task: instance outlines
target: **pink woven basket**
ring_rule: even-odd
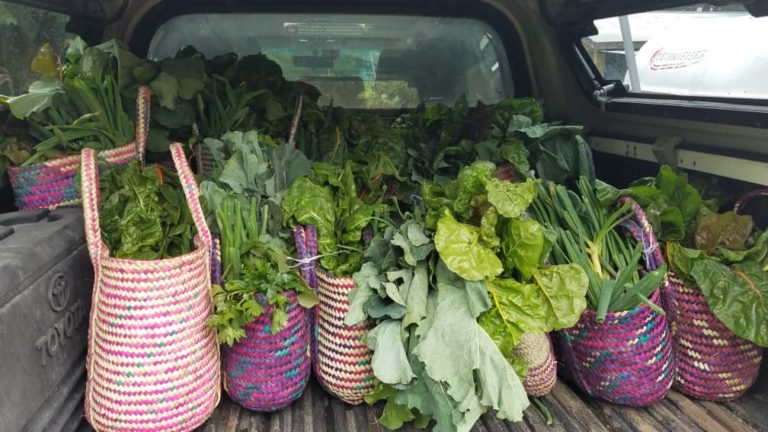
[[[597,323],[595,310],[585,310],[574,327],[560,331],[557,338],[560,358],[563,362],[564,375],[589,394],[616,404],[632,406],[648,406],[662,399],[673,383],[675,362],[671,346],[669,324],[666,317],[644,304],[635,309],[607,314],[603,323]],[[663,257],[654,233],[641,208],[637,204],[631,203],[636,218],[621,224],[644,246],[646,270],[654,271],[663,264]],[[660,304],[661,298],[660,289],[656,289],[650,299],[655,304]],[[628,198],[622,198],[621,203],[630,202]]]
[[[317,270],[319,305],[315,307],[315,329],[316,333],[314,367],[315,374],[322,386],[329,392],[343,401],[353,405],[362,403],[364,396],[371,392],[374,386],[374,377],[371,362],[371,355],[365,340],[371,324],[367,321],[355,326],[344,325],[344,319],[349,309],[348,294],[355,287],[352,277],[336,277],[322,270]]]
[[[706,299],[700,289],[694,286],[687,286],[681,278],[671,272],[664,287],[665,306],[670,322],[677,361],[677,365],[674,388],[682,393],[699,399],[715,401],[726,401],[740,397],[752,386],[757,379],[763,355],[763,349],[750,341],[736,336],[711,312]],[[735,209],[738,213],[752,198],[768,195],[768,190],[758,190],[750,193],[738,200]]]
[[[80,203],[81,199],[74,185],[74,181],[80,162],[80,154],[74,154],[23,167],[8,167],[8,173],[15,197],[15,204],[20,209],[54,208],[58,206],[75,205]],[[139,88],[136,104],[136,118],[135,141],[131,143],[105,151],[99,152],[98,157],[103,161],[113,164],[126,164],[137,157],[143,157],[146,148],[147,136],[149,128],[150,100],[151,93],[149,87],[143,86]]]
[[[211,236],[198,200],[199,191],[188,166],[180,144],[172,144],[171,152],[198,234],[195,239],[196,249],[182,256],[159,260],[118,259],[110,257],[107,246],[102,240],[99,222],[99,193],[98,168],[95,153],[88,148],[82,152],[82,188],[86,238],[95,276],[88,340],[85,417],[97,431],[151,432],[170,431],[190,431],[201,425],[210,415],[220,400],[220,359],[215,330],[207,326],[206,322],[213,312],[210,291]]]

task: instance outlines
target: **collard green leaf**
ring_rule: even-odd
[[[495,206],[499,214],[507,218],[516,218],[521,216],[535,199],[536,195],[536,181],[530,179],[523,183],[514,183],[507,181],[502,181],[494,178],[487,181],[486,185],[488,197],[488,201]]]
[[[435,237],[435,246],[442,259],[450,270],[468,281],[474,281],[492,278],[500,274],[503,270],[502,264],[493,250],[489,249],[480,242],[480,230],[473,226],[457,222],[451,213],[446,210],[438,222]]]
[[[500,157],[511,163],[519,174],[524,177],[528,177],[530,172],[529,153],[522,141],[516,139],[503,143],[500,147]]]
[[[377,293],[382,284],[381,277],[374,262],[367,262],[362,265],[361,269],[353,275],[354,287],[348,296],[349,300],[349,308],[344,321],[346,325],[351,326],[357,325],[364,321],[367,317],[367,313],[366,306],[369,302]]]
[[[406,313],[403,319],[402,325],[405,328],[412,324],[417,324],[427,317],[427,299],[429,284],[429,280],[427,264],[421,261],[413,271],[413,277],[406,296]]]
[[[425,363],[426,372],[434,381],[445,385],[449,396],[456,401],[461,410],[473,412],[470,424],[474,423],[475,413],[479,418],[479,407],[485,406],[495,409],[499,418],[515,421],[521,420],[523,410],[529,405],[522,384],[512,368],[491,339],[477,323],[468,308],[465,290],[446,284],[439,284],[438,304],[434,322],[415,350],[416,356]],[[479,396],[477,390],[478,386],[482,389]],[[446,361],[449,357],[452,361]]]
[[[768,273],[756,263],[752,262],[735,264],[730,267],[718,262],[711,260],[702,259],[695,262],[691,274],[696,283],[701,289],[713,313],[732,331],[738,336],[751,341],[763,347],[768,347]]]
[[[372,367],[376,378],[386,384],[395,385],[404,385],[409,383],[415,376],[412,370],[407,357],[401,336],[401,324],[399,320],[393,320],[389,319],[381,322],[368,333],[367,340],[368,347],[373,350],[372,361]]]

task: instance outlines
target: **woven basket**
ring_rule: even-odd
[[[180,145],[175,143],[170,149],[198,234],[195,239],[196,249],[182,256],[159,260],[113,259],[102,240],[99,222],[99,195],[98,170],[95,153],[89,149],[83,150],[82,169],[83,204],[87,244],[95,272],[93,298],[88,337],[87,376],[85,399],[85,417],[97,431],[190,431],[201,425],[210,415],[220,400],[220,357],[215,331],[205,324],[212,312],[210,289],[211,238],[198,199],[199,192]]]
[[[52,209],[58,206],[74,205],[80,203],[80,197],[75,187],[74,181],[80,162],[80,154],[75,154],[52,159],[44,162],[22,167],[8,167],[8,173],[15,197],[15,205],[22,210],[46,208]],[[98,156],[100,160],[113,164],[126,164],[137,157],[137,151],[141,158],[145,151],[149,125],[150,103],[150,88],[142,85],[139,89],[136,105],[136,129],[135,142],[111,149],[99,152]]]
[[[371,362],[371,355],[365,340],[371,324],[367,321],[355,326],[344,325],[344,319],[349,309],[348,294],[355,287],[352,277],[336,277],[322,270],[317,270],[319,304],[315,309],[315,320],[314,373],[323,387],[330,393],[347,403],[355,405],[363,402],[364,396],[371,392],[374,386],[374,377]]]
[[[538,334],[524,334],[519,344],[514,348],[514,354],[522,357],[528,362],[528,372],[524,380],[523,385],[528,395],[534,397],[541,397],[547,395],[554,387],[556,383],[557,369],[557,365],[551,341],[547,334],[542,333]]]
[[[557,342],[565,376],[589,394],[616,404],[641,407],[650,405],[663,398],[671,386],[674,376],[674,358],[671,345],[669,326],[666,317],[656,312],[644,303],[630,311],[608,312],[603,323],[597,323],[595,310],[586,310],[574,327],[558,332]],[[653,271],[660,267],[663,261],[654,233],[641,208],[633,203],[632,207],[636,216],[636,221],[628,221],[622,224],[635,238],[642,242],[646,251],[645,260],[647,269]],[[660,290],[656,289],[649,300],[660,305]],[[623,197],[622,202],[629,201]]]
[[[300,397],[308,382],[310,371],[310,331],[307,311],[298,304],[294,293],[289,294],[290,303],[287,309],[288,318],[284,328],[276,334],[272,334],[270,317],[272,308],[264,295],[257,295],[257,300],[264,308],[264,313],[253,322],[245,326],[246,336],[231,348],[224,348],[225,389],[234,401],[245,408],[257,411],[275,411],[287,406]]]
[[[737,398],[745,393],[757,379],[763,355],[763,349],[755,344],[734,334],[711,312],[706,299],[698,287],[688,286],[676,275],[670,274],[664,287],[665,307],[670,320],[677,365],[674,388],[684,394],[700,399],[715,401],[725,401]],[[756,197],[768,195],[767,189],[750,193],[738,200],[735,209],[737,213],[750,200]]]

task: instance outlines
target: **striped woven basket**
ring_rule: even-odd
[[[319,304],[315,309],[315,320],[314,373],[323,387],[329,392],[343,401],[354,405],[362,403],[364,396],[371,392],[374,386],[374,377],[371,362],[371,354],[365,341],[371,324],[367,321],[355,326],[344,325],[344,319],[349,309],[348,294],[355,287],[352,277],[338,277],[321,270],[317,270]]]
[[[737,398],[745,393],[757,379],[763,355],[763,349],[750,341],[740,338],[733,333],[711,312],[706,299],[698,287],[686,285],[678,275],[670,274],[664,287],[665,309],[670,320],[677,364],[674,388],[687,395],[700,399],[715,401],[725,401]],[[768,196],[768,190],[760,190],[748,194],[738,200],[735,209],[738,213],[754,197]]]
[[[633,310],[617,312],[608,312],[602,325],[597,322],[595,310],[586,310],[574,327],[558,332],[557,342],[565,376],[589,394],[616,404],[641,407],[650,405],[662,399],[672,385],[675,365],[670,338],[669,324],[665,316],[656,312],[644,303]],[[634,237],[643,243],[645,251],[646,268],[651,271],[661,267],[663,260],[655,235],[641,208],[633,203],[632,207],[636,216],[636,221],[628,221],[622,224]],[[660,289],[656,289],[649,300],[659,305],[661,298]],[[623,198],[621,202],[627,202],[628,198]]]
[[[172,144],[171,152],[198,234],[195,239],[196,249],[182,256],[159,260],[113,259],[102,240],[99,222],[99,193],[98,170],[95,152],[89,149],[82,151],[82,189],[86,237],[95,275],[88,339],[85,417],[97,431],[147,432],[174,431],[190,431],[201,425],[210,415],[220,400],[220,357],[215,331],[205,324],[212,313],[210,268],[212,241],[198,199],[199,191],[180,144]]]
[[[524,380],[523,385],[528,395],[534,397],[541,397],[547,395],[554,387],[556,383],[557,369],[557,365],[551,341],[548,335],[543,333],[535,334],[529,333],[523,335],[521,341],[514,349],[515,354],[524,358],[528,364],[528,372]]]
[[[270,318],[272,308],[264,295],[257,295],[257,300],[264,308],[264,313],[253,322],[245,326],[246,336],[231,348],[224,348],[225,389],[232,399],[245,408],[257,411],[275,411],[287,406],[300,397],[308,382],[310,371],[310,330],[307,310],[298,304],[294,293],[289,293],[290,304],[287,308],[288,317],[284,329],[273,335]]]
[[[80,162],[80,154],[74,154],[49,160],[44,162],[22,167],[8,167],[8,173],[15,197],[15,204],[20,209],[34,209],[47,208],[51,209],[60,206],[75,205],[81,202],[80,197],[75,187],[74,181]],[[137,152],[141,158],[145,151],[149,126],[150,104],[150,88],[142,85],[139,89],[136,105],[136,118],[135,141],[131,143],[105,151],[99,152],[98,156],[100,160],[113,164],[126,164],[137,157]]]

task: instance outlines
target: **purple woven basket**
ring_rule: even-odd
[[[311,370],[310,343],[311,335],[310,314],[298,304],[295,293],[288,292],[287,320],[283,330],[273,335],[270,321],[272,306],[268,304],[266,297],[260,294],[256,296],[257,302],[264,307],[264,313],[253,322],[245,326],[246,336],[230,348],[225,347],[222,351],[225,390],[234,401],[247,409],[264,412],[275,411],[287,406],[300,397],[307,384]],[[221,264],[220,245],[218,237],[214,235],[214,252],[212,256],[212,283],[216,284],[221,283]]]
[[[641,407],[651,405],[664,397],[673,383],[675,362],[670,341],[670,332],[668,322],[665,316],[656,312],[644,303],[635,309],[619,312],[609,312],[602,324],[597,323],[595,310],[586,310],[574,327],[557,332],[555,339],[563,366],[560,370],[565,377],[589,394],[616,404]],[[646,268],[652,271],[661,266],[663,258],[654,234],[641,208],[633,203],[636,220],[624,222],[623,227],[644,245]],[[658,288],[649,299],[653,302],[660,305],[661,296]],[[629,202],[624,197],[621,202]]]
[[[236,403],[248,409],[256,411],[275,411],[287,406],[300,397],[307,384],[310,373],[310,357],[309,353],[310,331],[307,311],[299,305],[293,292],[285,294],[291,300],[287,309],[288,318],[284,328],[279,332],[273,335],[270,316],[272,308],[264,295],[257,295],[257,300],[264,308],[264,314],[245,327],[246,337],[230,348],[223,348],[223,365],[225,373],[225,390]]]
[[[665,307],[671,324],[671,331],[677,363],[674,388],[684,394],[700,399],[715,401],[725,401],[737,398],[745,393],[757,379],[763,355],[763,349],[755,344],[737,336],[732,332],[712,313],[700,288],[686,285],[678,275],[670,274],[664,288]],[[754,198],[768,196],[768,190],[758,190],[747,194],[737,201],[735,211],[739,212]]]

